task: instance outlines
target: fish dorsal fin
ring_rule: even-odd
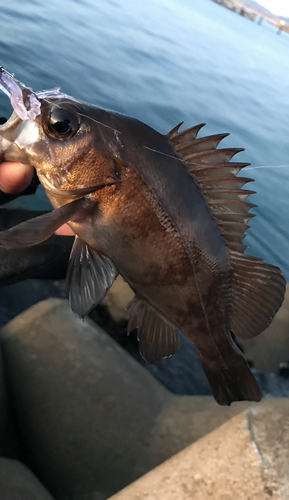
[[[192,127],[184,130],[180,132],[178,131],[180,126],[184,123],[180,121],[180,123],[171,129],[167,134],[173,144],[175,145],[183,143],[183,144],[196,139],[196,137],[200,129],[204,126],[205,126],[205,123],[199,124]]]
[[[231,330],[239,337],[243,339],[248,339],[256,336],[269,326],[274,316],[282,304],[284,297],[286,282],[279,268],[266,263],[262,259],[240,254],[231,250],[230,257],[232,268],[232,288],[233,296],[231,318]]]
[[[237,177],[238,172],[248,164],[244,163],[230,162],[234,155],[244,149],[229,148],[217,149],[218,144],[229,134],[220,134],[197,138],[197,134],[203,124],[178,132],[179,124],[167,134],[173,146],[175,151],[184,161],[188,170],[200,186],[225,241],[228,249],[243,252],[246,247],[242,242],[245,236],[245,231],[249,227],[247,223],[253,215],[248,212],[254,205],[246,202],[247,197],[255,192],[242,188],[246,183],[252,180],[244,177]]]
[[[69,287],[69,297],[72,311],[78,316],[82,318],[95,306],[103,299],[116,278],[117,272],[114,266],[110,260],[87,245],[76,236],[71,252],[67,273],[67,279]]]
[[[139,341],[139,347],[140,353],[147,362],[152,363],[157,360],[173,355],[179,347],[179,337],[177,328],[175,327],[143,300],[136,297],[134,297],[128,306],[130,313],[127,331],[130,333],[134,328],[138,329],[137,337]]]

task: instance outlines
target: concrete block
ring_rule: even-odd
[[[110,500],[203,500],[207,499],[218,500],[289,500],[289,399],[280,400],[268,400],[259,405],[254,405],[191,445],[110,498]]]
[[[0,457],[0,496],[1,500],[53,500],[53,498],[28,468],[18,461]]]
[[[108,292],[105,298],[102,303],[106,306],[110,314],[115,321],[128,320],[129,312],[125,309],[134,296],[134,293],[129,286],[123,279],[120,275],[119,275]]]
[[[0,456],[7,456],[11,458],[16,458],[17,454],[19,451],[19,444],[16,437],[14,426],[12,421],[10,403],[7,392],[7,382],[5,379],[2,350],[0,345]]]
[[[14,319],[1,330],[0,335],[7,378],[10,390],[9,398],[13,401],[14,416],[26,453],[27,463],[51,493],[58,499],[105,499],[168,458],[247,407],[247,403],[236,403],[229,408],[219,407],[211,397],[184,397],[171,394],[101,329],[94,324],[83,322],[72,314],[66,300],[51,299],[34,306]]]

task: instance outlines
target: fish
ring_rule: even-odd
[[[202,137],[197,136],[204,123],[180,131],[183,121],[164,134],[134,118],[82,102],[55,89],[36,92],[17,83],[13,76],[1,68],[0,86],[10,97],[14,110],[8,121],[0,127],[0,160],[27,162],[34,167],[54,210],[29,220],[0,233],[0,246],[9,249],[35,245],[44,241],[66,222],[73,230],[75,238],[68,265],[67,276],[72,311],[82,318],[104,297],[119,273],[135,293],[129,305],[128,333],[137,328],[140,353],[149,363],[174,354],[179,348],[179,331],[193,344],[200,358],[214,397],[218,404],[227,405],[240,400],[261,401],[261,392],[244,356],[233,338],[249,339],[259,335],[269,324],[283,302],[286,282],[280,269],[258,258],[246,255],[243,240],[252,214],[250,210],[254,205],[246,200],[254,192],[243,187],[250,179],[236,175],[248,164],[232,161],[241,148],[218,148],[219,144],[228,134],[219,134]]]

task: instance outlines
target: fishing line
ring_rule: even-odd
[[[14,73],[10,73],[5,69],[1,66],[0,67],[0,71],[7,75],[21,86],[29,90],[34,94],[35,94],[35,91],[28,87],[23,83],[15,77]]]
[[[0,65],[0,72],[5,74],[21,87],[28,90],[38,101],[43,100],[49,104],[51,102],[48,98],[67,98],[76,102],[81,103],[81,101],[60,92],[60,87],[56,87],[55,89],[40,91],[36,92],[27,86],[15,77],[15,75],[11,73],[6,70]],[[121,132],[89,116],[78,112],[79,115],[91,120],[96,123],[113,131],[117,134],[120,134]],[[55,106],[61,108],[60,104],[54,103]],[[32,104],[31,100],[30,98],[31,106]],[[13,93],[9,96],[11,97]],[[15,111],[14,105],[13,108]],[[51,94],[49,97],[49,93]],[[23,104],[24,106],[24,101]]]
[[[245,167],[245,173],[248,170],[262,169],[271,168],[276,169],[285,168],[289,168],[289,166],[287,165],[280,165],[276,166],[257,166]]]
[[[181,159],[175,156],[170,155],[166,153],[153,149],[147,146],[143,146],[144,148],[156,153],[163,155],[175,160],[181,161]]]
[[[80,113],[78,113],[79,115],[89,119],[98,124],[103,126],[104,127],[108,128],[115,132],[119,134],[121,134],[121,132],[119,130],[115,129],[114,128],[107,125],[87,115]]]
[[[66,94],[60,92],[60,86],[50,90],[45,90],[36,92],[32,89],[16,78],[14,74],[9,72],[0,65],[0,72],[6,74],[12,80],[17,83],[23,88],[29,90],[34,97],[40,102],[40,98],[49,104],[50,102],[48,93],[52,93],[50,98],[67,98],[80,103],[82,102]],[[82,113],[78,113],[79,115],[115,132],[117,135],[122,133],[118,130],[91,117]],[[254,166],[245,167],[244,173],[250,170],[261,169],[269,169],[271,168],[276,169],[289,168],[289,165],[280,165],[276,166]],[[144,148],[153,152],[170,158],[178,161],[182,160],[179,158],[168,154],[154,149],[147,146],[143,146]],[[54,106],[61,107],[60,105],[54,102]],[[33,104],[30,99],[31,105],[31,109]]]

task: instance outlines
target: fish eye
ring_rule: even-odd
[[[43,126],[44,130],[47,135],[60,140],[68,139],[74,136],[77,132],[79,128],[79,122],[78,115],[71,109],[58,106],[53,106],[50,111],[45,117],[43,122]]]

